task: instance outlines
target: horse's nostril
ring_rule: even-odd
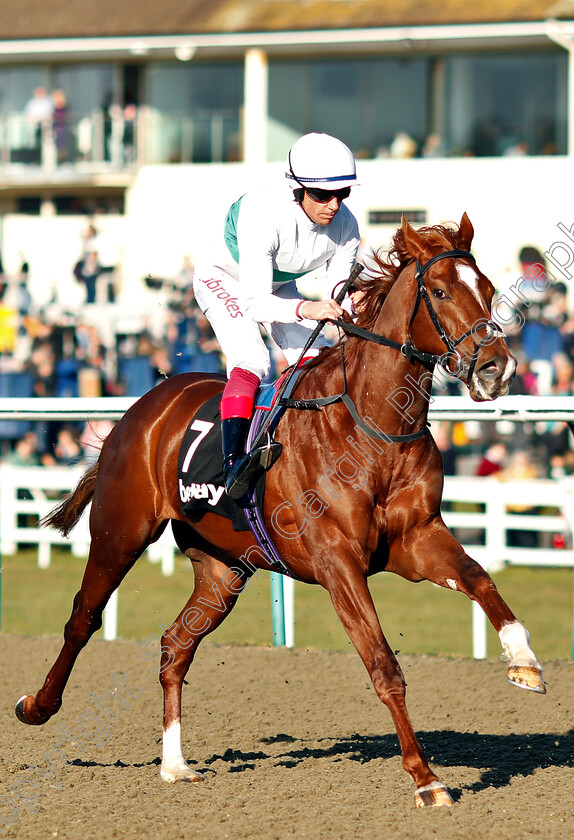
[[[501,369],[498,363],[494,360],[490,360],[490,361],[486,363],[479,368],[479,373],[483,374],[492,375],[499,373],[500,369]]]

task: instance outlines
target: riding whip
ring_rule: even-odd
[[[275,404],[276,408],[269,413],[258,434],[251,447],[253,449],[260,445],[270,426],[274,416],[280,405],[281,398],[292,378],[298,369],[301,362],[312,345],[330,319],[325,319],[318,322],[302,350],[299,358],[283,381],[277,393]],[[365,267],[359,263],[355,263],[350,275],[335,298],[335,301],[340,305],[348,293],[353,287],[356,279]]]

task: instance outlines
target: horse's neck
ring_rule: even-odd
[[[353,354],[353,360],[347,367],[347,381],[348,391],[356,406],[360,416],[364,418],[369,417],[385,432],[392,435],[410,434],[424,427],[427,420],[432,379],[432,373],[420,363],[408,361],[399,350],[366,342],[361,353]],[[406,334],[394,340],[406,340]]]
[[[357,339],[363,343],[350,356],[350,364],[347,373],[349,390],[360,414],[380,419],[379,426],[389,434],[409,434],[420,429],[426,424],[432,379],[432,373],[419,362],[406,359],[399,349]],[[414,279],[406,274],[397,279],[382,308],[373,331],[401,345],[405,343],[409,337],[411,321],[415,306],[414,293]]]

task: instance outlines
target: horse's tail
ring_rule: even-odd
[[[79,520],[83,512],[93,496],[98,474],[99,461],[98,461],[83,474],[73,492],[67,495],[53,510],[40,520],[40,525],[53,528],[66,537]]]

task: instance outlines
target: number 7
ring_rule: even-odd
[[[190,425],[190,429],[199,431],[200,433],[190,446],[183,462],[182,467],[182,472],[185,473],[188,471],[191,460],[200,443],[207,435],[214,425],[214,423],[195,419]]]

